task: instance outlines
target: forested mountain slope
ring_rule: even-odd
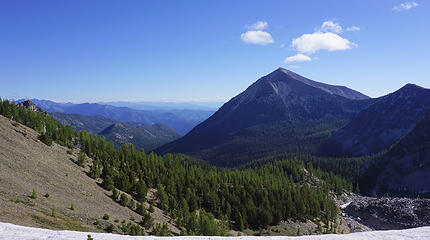
[[[312,153],[321,142],[329,137],[332,132],[344,126],[362,110],[371,104],[373,100],[360,93],[342,86],[335,86],[312,81],[285,69],[280,68],[268,75],[261,78],[243,92],[226,103],[213,115],[182,138],[156,149],[159,153],[178,152],[190,154],[216,165],[225,166],[236,166],[256,158],[283,152],[305,152]]]
[[[164,124],[155,124],[151,126],[141,126],[135,127],[125,123],[116,122],[106,128],[97,134],[105,137],[108,140],[114,142],[116,147],[119,147],[124,144],[133,144],[138,150],[143,149],[148,152],[159,146],[177,139],[181,136],[175,132]]]
[[[365,171],[361,181],[362,189],[370,193],[376,193],[380,195],[387,194],[401,196],[409,195],[412,196],[430,196],[430,131],[430,109],[426,114],[410,132],[391,147],[389,151],[379,160],[372,165]]]
[[[366,109],[360,112],[349,124],[332,135],[330,139],[324,146],[323,150],[325,155],[338,156],[360,156],[374,154],[388,149],[393,144],[404,136],[416,126],[430,108],[430,89],[426,89],[412,84],[408,84],[398,90],[385,96],[375,99],[375,103]]]
[[[101,116],[87,116],[76,114],[72,114],[53,112],[54,113],[48,113],[60,122],[65,125],[69,124],[74,129],[79,131],[84,130],[90,133],[102,135],[108,140],[114,142],[116,147],[119,147],[123,144],[134,144],[137,149],[143,149],[146,151],[150,151],[156,147],[157,147],[174,140],[181,136],[165,125],[161,124],[146,125],[141,123],[123,123]]]
[[[208,166],[181,154],[158,156],[153,153],[147,154],[143,151],[136,151],[133,145],[125,144],[118,151],[111,142],[107,142],[104,137],[89,134],[84,131],[76,132],[69,126],[64,126],[48,115],[26,109],[4,100],[0,105],[0,113],[11,120],[4,119],[6,129],[24,124],[34,129],[31,141],[43,147],[39,151],[43,154],[57,148],[78,158],[67,162],[78,169],[82,166],[87,168],[87,175],[100,182],[100,186],[111,192],[105,192],[111,198],[111,202],[128,208],[143,217],[134,217],[127,222],[108,224],[104,229],[109,232],[113,229],[128,234],[139,235],[147,232],[157,235],[171,234],[176,229],[187,235],[223,235],[232,230],[254,232],[283,223],[317,221],[309,231],[313,233],[324,233],[340,231],[341,226],[338,222],[339,210],[333,199],[333,194],[337,195],[352,190],[352,183],[334,174],[321,171],[294,159],[286,159],[266,164],[258,168],[250,169],[225,169]],[[11,158],[12,162],[5,161],[5,179],[0,181],[7,184],[20,181],[14,179],[23,175],[13,171],[21,168],[33,177],[40,177],[40,179],[32,179],[24,184],[32,184],[43,192],[49,190],[44,188],[49,186],[56,187],[55,178],[60,177],[64,178],[56,182],[60,184],[68,179],[68,170],[45,160],[39,155],[35,166],[24,168],[19,166],[27,162],[26,156],[18,156],[18,160],[11,157],[20,149],[9,149],[15,147],[26,148],[19,144],[9,145],[18,136],[13,136],[2,145],[6,158]],[[172,219],[163,218],[163,225],[154,225],[152,211],[148,204],[155,205]],[[29,199],[39,199],[41,204],[49,201],[38,196],[33,198],[30,192],[30,197],[23,194],[15,203],[28,204]],[[49,164],[41,176],[37,173],[32,174],[32,169],[37,170],[45,164]],[[57,210],[52,210],[50,224],[58,224],[58,220],[55,216]],[[84,200],[78,205],[70,205],[71,215],[78,206],[85,210]],[[85,189],[78,180],[75,186],[81,188],[74,194],[93,195],[79,192]],[[27,133],[11,129],[13,134],[26,138]],[[86,155],[92,159],[92,164],[87,165]],[[64,211],[65,206],[61,205],[61,215]],[[54,167],[55,171],[51,172],[49,167]],[[62,201],[69,201],[69,195],[65,195],[67,199]],[[78,146],[81,150],[72,150]],[[50,216],[45,208],[45,215]],[[66,186],[65,191],[72,189]],[[54,180],[46,180],[51,176]],[[63,160],[59,157],[56,161]]]

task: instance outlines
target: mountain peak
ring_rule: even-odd
[[[291,77],[292,77],[296,78],[301,77],[301,76],[294,72],[284,68],[280,67],[279,68],[272,72],[272,73],[276,72],[281,73],[283,73]]]
[[[322,90],[327,93],[334,95],[341,96],[349,99],[356,100],[368,99],[371,98],[359,92],[344,86],[332,85],[320,82],[314,81],[310,79],[304,77],[294,72],[281,67],[280,67],[261,79],[264,81],[268,81],[273,83],[278,82],[286,83],[290,85],[298,83],[294,81],[297,81],[308,86]]]
[[[186,153],[220,166],[234,166],[270,153],[276,153],[292,151],[302,145],[303,137],[298,135],[302,130],[295,132],[291,129],[304,129],[303,125],[319,128],[329,122],[330,131],[337,128],[346,121],[352,118],[360,111],[369,105],[371,101],[356,101],[352,99],[360,99],[369,98],[349,88],[330,85],[310,80],[284,68],[279,68],[267,75],[260,78],[244,91],[227,102],[215,113],[209,118],[197,126],[182,138],[156,149],[157,153],[177,152]],[[316,137],[312,141],[319,141]]]
[[[398,90],[407,89],[422,89],[424,88],[420,86],[412,83],[408,83],[401,88]]]
[[[430,90],[417,85],[416,84],[408,83],[401,88],[394,92],[388,95],[389,96],[393,96],[408,97],[412,97],[421,94],[425,93],[428,94]]]

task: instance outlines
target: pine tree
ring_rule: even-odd
[[[110,176],[112,175],[107,175],[109,176],[106,176],[101,185],[101,186],[107,190],[112,190],[114,187],[114,182],[112,177]]]
[[[112,196],[111,196],[112,198],[115,202],[118,201],[119,195],[120,195],[119,191],[115,188],[113,188],[112,191]]]
[[[79,166],[84,167],[85,167],[85,161],[86,157],[85,153],[81,150],[78,156],[78,161],[77,161]]]
[[[141,202],[145,201],[147,192],[147,187],[144,181],[142,180],[141,180],[137,183],[136,188],[136,197],[139,202]]]
[[[127,206],[129,202],[129,199],[127,195],[123,193],[120,195],[120,204],[123,206]]]
[[[0,115],[3,115],[3,102],[0,96]]]
[[[168,210],[168,206],[169,200],[167,194],[166,194],[164,186],[160,184],[158,184],[157,187],[157,196],[159,200],[159,208],[164,211],[166,211]]]
[[[12,117],[9,101],[7,99],[5,100],[4,100],[2,104],[3,106],[2,112],[3,116],[5,116],[7,118],[11,119]]]

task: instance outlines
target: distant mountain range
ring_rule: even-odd
[[[79,131],[84,130],[94,134],[100,135],[111,141],[118,147],[124,144],[134,144],[137,149],[145,149],[146,151],[150,151],[159,146],[174,140],[181,136],[164,124],[159,123],[148,126],[140,123],[124,123],[101,116],[85,116],[77,114],[73,114],[53,112],[49,114],[60,122],[65,125],[69,124],[74,129]]]
[[[105,105],[96,103],[84,103],[80,104],[66,103],[59,103],[47,100],[31,99],[38,107],[50,113],[55,112],[78,114],[88,116],[101,116],[122,122],[132,122],[141,123],[145,125],[151,125],[161,123],[166,125],[178,133],[182,135],[186,134],[190,130],[199,123],[208,118],[215,111],[207,110],[185,109],[176,109],[164,110],[161,108],[154,110],[140,110],[127,107],[117,107],[109,105]]]
[[[205,102],[151,102],[149,101],[135,102],[117,101],[115,102],[99,102],[99,104],[106,105],[121,107],[127,107],[140,110],[161,110],[163,111],[180,110],[186,109],[191,110],[198,110],[213,111],[213,112],[217,110],[221,107],[224,102],[219,101]]]
[[[414,129],[430,108],[430,90],[411,84],[407,85],[395,92],[383,97],[372,99],[363,94],[343,86],[334,86],[310,80],[288,70],[280,68],[275,71],[261,78],[243,92],[226,103],[214,114],[183,137],[156,149],[157,153],[177,152],[189,154],[213,164],[221,166],[233,167],[276,154],[302,153],[320,156],[334,156],[338,157],[365,156],[375,154],[382,154],[388,151],[390,147]]]

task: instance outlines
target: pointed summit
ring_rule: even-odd
[[[266,156],[268,153],[288,151],[299,148],[305,138],[307,142],[318,141],[314,131],[323,131],[327,133],[339,127],[346,120],[350,120],[361,110],[369,105],[370,101],[358,101],[354,99],[365,99],[369,97],[348,88],[330,85],[314,81],[282,68],[278,69],[256,81],[244,91],[227,102],[214,114],[208,119],[196,127],[184,137],[157,149],[157,153],[177,152],[190,154],[217,165],[226,166],[235,166],[258,157]],[[328,129],[318,129],[327,125]],[[312,131],[300,131],[305,129],[312,129]],[[307,133],[310,137],[306,138]]]
[[[369,97],[359,92],[349,88],[342,86],[331,85],[311,80],[300,75],[294,72],[280,67],[265,77],[267,80],[286,81],[296,80],[309,86],[320,89],[330,94],[344,97],[350,99],[358,100],[363,99],[369,99]]]

